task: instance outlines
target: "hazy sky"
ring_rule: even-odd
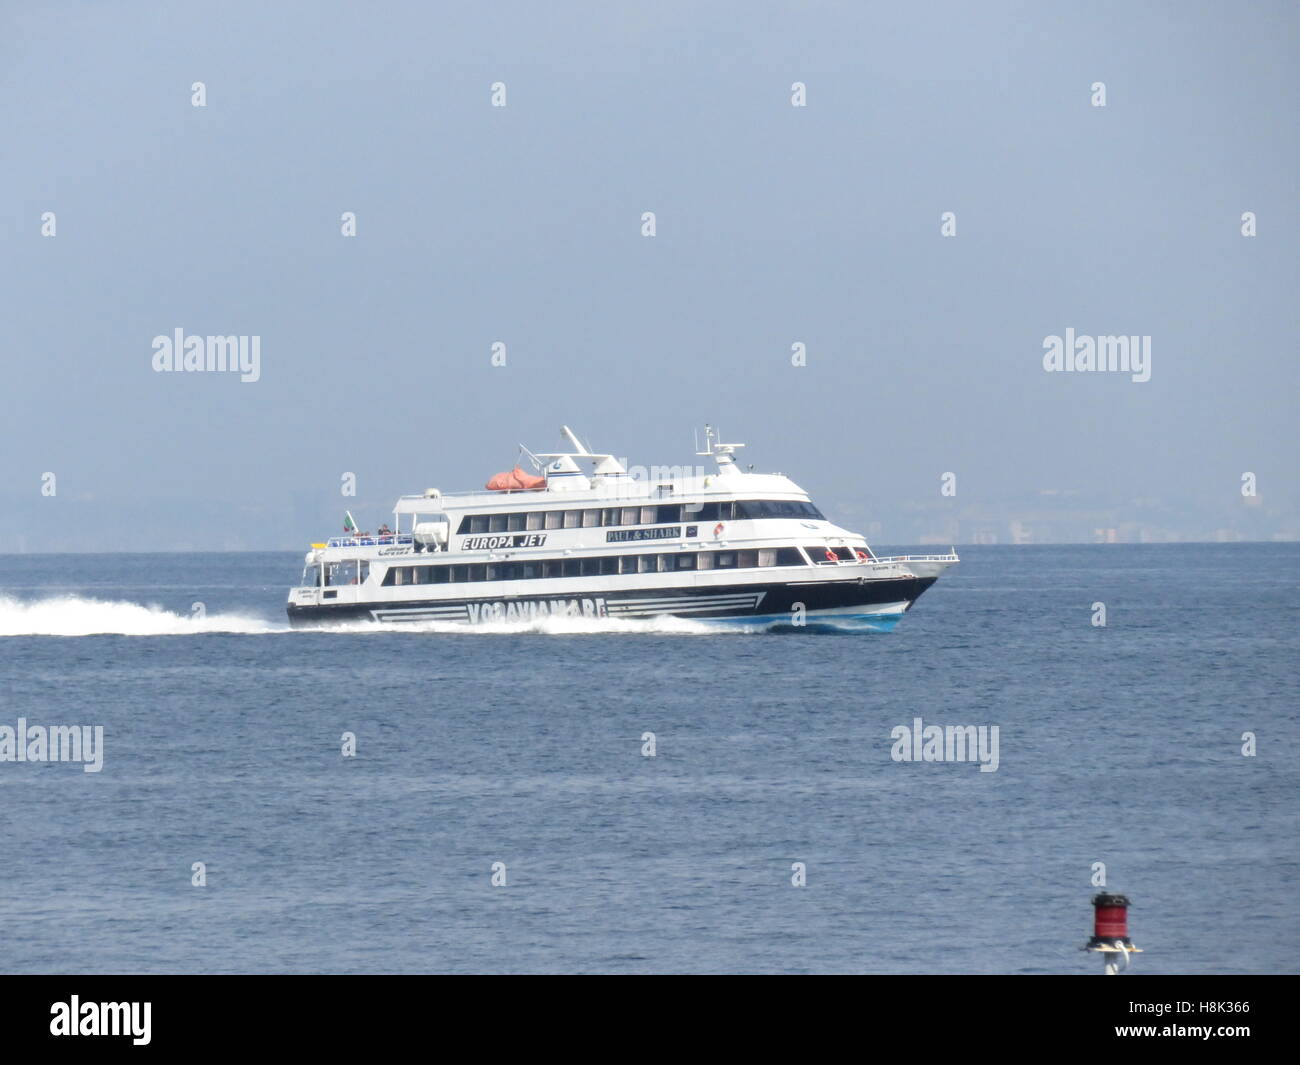
[[[214,516],[289,507],[308,518],[286,547],[332,531],[343,506],[386,508],[399,492],[471,489],[513,462],[518,442],[550,450],[564,421],[595,445],[648,465],[691,463],[691,428],[710,420],[749,445],[744,460],[887,515],[904,500],[938,497],[941,473],[955,470],[964,500],[1063,488],[1231,507],[1249,470],[1269,504],[1297,509],[1297,209],[1300,7],[1294,3],[59,3],[0,3],[0,288],[4,325],[0,497],[14,522],[93,525],[124,504],[137,516],[144,547],[201,541]],[[1066,332],[1151,336],[1151,380],[1135,384],[1126,373],[1045,373],[1043,339]],[[261,377],[153,371],[153,337],[175,331],[261,337]],[[358,475],[358,501],[339,497],[342,473]],[[42,473],[57,474],[57,497],[41,497]],[[806,83],[806,107],[791,106],[792,83]],[[807,344],[807,366],[791,366],[793,343]],[[340,234],[345,211],[356,212],[357,236]],[[492,83],[506,84],[506,107],[492,107]],[[657,235],[642,236],[644,211],[656,212]],[[56,236],[42,236],[42,213],[55,212]],[[1245,211],[1255,212],[1257,236],[1241,235]],[[940,235],[946,211],[956,213],[956,236]],[[496,341],[506,343],[506,366],[489,362]],[[207,106],[192,106],[192,83],[202,81]]]

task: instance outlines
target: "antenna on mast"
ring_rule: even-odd
[[[735,469],[734,453],[746,445],[739,443],[730,444],[720,443],[721,437],[720,432],[707,423],[705,427],[706,449],[702,451],[698,450],[698,440],[696,454],[705,457],[715,457],[721,473],[725,473]]]
[[[713,441],[716,434],[714,428],[710,425],[706,423],[705,427],[706,447],[704,451],[699,451],[698,433],[696,437],[696,455],[708,457],[713,455]]]

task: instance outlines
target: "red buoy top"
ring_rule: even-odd
[[[1092,901],[1095,909],[1094,920],[1094,939],[1110,941],[1117,940],[1128,942],[1127,917],[1128,898],[1124,895],[1101,893],[1094,897]]]

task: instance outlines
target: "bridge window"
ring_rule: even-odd
[[[348,560],[332,563],[325,563],[324,568],[324,583],[326,587],[331,587],[345,585],[356,585],[363,577],[359,575],[358,563],[354,560]]]

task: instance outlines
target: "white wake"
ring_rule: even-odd
[[[518,634],[561,635],[603,634],[654,635],[717,635],[719,630],[702,622],[666,616],[648,619],[569,617],[540,617],[510,622],[500,621],[471,624],[440,621],[390,623],[356,620],[313,628],[291,630],[286,621],[273,622],[252,614],[214,612],[201,616],[171,611],[155,604],[104,600],[70,594],[28,601],[0,595],[0,636],[76,636],[99,635],[159,636],[228,633],[253,635],[294,632],[354,634],[405,633],[505,635]]]
[[[377,632],[405,632],[439,634],[497,634],[582,635],[586,634],[717,635],[720,630],[698,621],[668,616],[644,619],[548,616],[514,621],[496,621],[476,623],[461,623],[445,621],[402,622],[381,624],[361,621],[348,622],[319,631]]]
[[[263,618],[235,613],[213,613],[202,616],[173,612],[157,605],[144,605],[127,601],[108,601],[74,595],[62,595],[38,600],[26,601],[0,596],[0,636],[52,635],[57,636],[77,636],[107,634],[148,636],[214,633],[234,633],[257,634],[288,630],[287,624],[273,625]]]

